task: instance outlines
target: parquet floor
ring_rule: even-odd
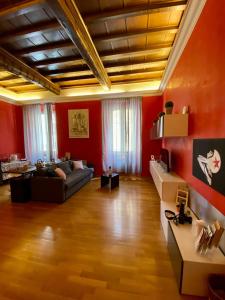
[[[0,187],[0,300],[40,300],[66,300],[122,300],[177,299],[200,299],[195,297],[179,296],[159,218],[159,199],[153,183],[150,179],[128,180],[123,178],[120,183],[120,187],[112,191],[105,189],[99,189],[99,180],[93,180],[62,205],[42,203],[43,202],[13,203],[9,201],[9,189],[7,185]]]

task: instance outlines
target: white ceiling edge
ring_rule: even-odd
[[[11,104],[15,104],[19,105],[19,104],[16,99],[17,95],[17,94],[2,87],[0,87],[0,100],[4,102],[10,103]]]
[[[165,89],[167,86],[168,82],[171,77],[174,70],[183,52],[192,33],[198,20],[205,5],[207,0],[189,0],[182,19],[180,26],[180,28],[177,34],[169,57],[167,66],[165,71],[160,85],[159,90],[163,93]]]
[[[7,97],[0,95],[0,101],[5,102],[11,104],[17,105],[21,105],[21,103],[15,100],[13,100]]]
[[[65,103],[74,102],[79,102],[96,101],[100,101],[106,99],[122,98],[138,96],[142,97],[153,96],[160,96],[162,95],[161,91],[157,90],[158,91],[147,91],[133,92],[119,93],[107,94],[103,94],[88,96],[84,95],[84,96],[63,97],[53,99],[49,100],[27,100],[19,102],[19,105],[24,105],[42,103],[60,103],[67,102]]]
[[[47,91],[39,92],[32,93],[32,98],[30,93],[25,93],[18,95],[17,103],[24,105],[25,104],[54,102],[57,103],[62,102],[66,102],[85,101],[106,99],[107,98],[139,96],[153,96],[161,95],[161,92],[159,90],[160,81],[152,80],[142,82],[134,83],[129,83],[117,85],[114,84],[110,90],[106,91],[100,86],[86,87],[82,87],[70,89],[62,90],[60,96],[57,96],[52,93]]]

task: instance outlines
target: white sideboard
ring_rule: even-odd
[[[166,236],[168,249],[170,253],[172,263],[177,279],[180,293],[184,294],[202,296],[208,296],[207,281],[209,274],[216,273],[225,274],[225,257],[219,248],[215,248],[204,255],[196,252],[195,248],[194,223],[197,218],[192,212],[193,224],[182,224],[176,225],[171,221],[169,222],[166,218],[164,213],[165,209],[175,211],[175,203],[169,202],[161,201],[160,205],[161,215],[161,219],[165,236]]]
[[[150,172],[151,174],[161,200],[166,201],[171,201],[175,202],[177,189],[179,185],[186,185],[186,182],[176,174],[173,172],[166,172],[157,161],[151,161],[149,162]]]
[[[196,252],[195,247],[195,239],[193,231],[194,222],[197,218],[191,211],[191,215],[193,219],[193,224],[183,224],[175,225],[172,221],[168,221],[165,216],[165,210],[171,210],[176,212],[176,205],[175,203],[177,187],[180,185],[186,185],[185,181],[174,173],[166,173],[156,161],[150,161],[150,171],[158,192],[161,199],[160,204],[160,218],[166,240],[172,263],[179,290],[181,294],[204,296],[208,296],[207,283],[208,275],[212,273],[225,273],[225,257],[218,247],[212,251],[209,251],[206,255],[202,255]]]

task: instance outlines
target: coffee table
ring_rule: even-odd
[[[109,186],[110,188],[111,189],[112,189],[119,186],[119,174],[115,173],[112,173],[112,175],[104,174],[101,176],[101,188],[105,186]]]

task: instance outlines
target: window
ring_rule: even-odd
[[[103,100],[102,103],[103,141],[103,168],[105,172],[110,165],[114,171],[139,174],[141,170],[141,103],[140,98],[124,99],[116,100]]]
[[[25,151],[27,159],[34,163],[39,159],[46,161],[57,158],[57,146],[56,123],[56,119],[54,105],[52,104],[42,104],[44,105],[37,104],[32,105],[27,105],[23,107],[24,129]]]
[[[114,110],[113,113],[113,151],[121,151],[121,126],[120,111],[118,110]]]
[[[46,130],[47,123],[46,125],[45,114],[43,113],[41,113],[41,124],[43,135],[43,151],[46,152],[47,150],[47,134],[45,128]]]

